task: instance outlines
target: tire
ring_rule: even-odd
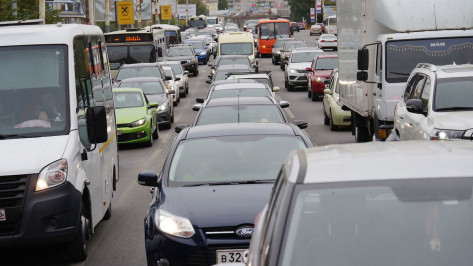
[[[311,99],[314,103],[315,102],[319,100],[318,94],[317,96],[316,94],[312,92],[311,95]]]
[[[272,64],[275,65],[276,65],[273,55],[272,57]]]
[[[194,77],[198,76],[198,70],[197,69],[193,71],[193,75]]]
[[[111,218],[112,214],[112,206],[111,201],[109,205],[109,206],[102,220],[109,220]]]
[[[177,98],[177,103],[180,103],[180,97]]]
[[[81,212],[79,220],[78,228],[77,233],[74,239],[67,245],[66,249],[66,253],[70,261],[77,262],[84,261],[87,257],[87,240],[90,239],[90,232],[91,232],[90,228],[91,224],[89,219],[85,216],[84,209],[81,204],[80,212]]]
[[[332,131],[336,131],[338,128],[339,127],[335,125],[333,121],[333,119],[332,112],[330,112],[329,120],[330,130]]]
[[[330,123],[330,119],[327,115],[325,111],[325,106],[323,106],[324,120],[324,125],[329,125]]]
[[[156,127],[153,133],[152,132],[152,137],[153,139],[157,139],[159,138],[159,134],[158,129],[159,131],[158,126],[158,125],[156,122]]]
[[[152,147],[153,145],[153,137],[151,133],[149,139],[146,143],[145,141],[145,146],[148,147]]]
[[[311,98],[312,96],[311,90],[308,90],[308,98]]]
[[[369,133],[369,129],[365,126],[363,125],[364,123],[364,118],[359,116],[360,115],[355,114],[354,121],[355,119],[355,126],[354,124],[355,130],[355,141],[358,143],[367,142],[371,141],[371,138]]]
[[[173,113],[170,120],[170,124],[174,123],[174,111]]]
[[[189,90],[188,85],[185,89],[185,94],[188,95],[189,94]]]
[[[283,70],[284,70],[284,64],[281,63],[280,65],[280,69]]]

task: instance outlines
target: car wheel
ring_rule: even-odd
[[[276,64],[273,56],[272,57],[272,64],[275,65]]]
[[[314,102],[319,100],[318,97],[318,95],[312,92],[311,95],[312,102],[313,100]]]
[[[207,65],[208,60],[207,60],[203,62],[203,65]]]
[[[85,260],[87,257],[87,241],[90,237],[91,227],[90,220],[86,217],[84,209],[81,204],[80,213],[81,213],[76,236],[68,245],[66,249],[66,253],[68,257],[71,261],[78,262]]]
[[[111,218],[112,214],[112,206],[111,201],[109,205],[109,206],[105,214],[104,215],[103,220],[109,220]]]
[[[187,95],[186,94],[185,89],[184,92],[180,93],[180,98],[183,97],[181,98],[186,98]]]
[[[188,86],[186,86],[185,93],[187,96],[189,94],[189,90]]]
[[[311,90],[308,90],[308,98],[311,98],[312,94],[311,95]]]
[[[199,72],[197,68],[194,73],[194,76],[198,76]]]
[[[329,125],[330,123],[330,119],[327,115],[325,111],[325,107],[323,103],[324,122],[324,125]]]
[[[331,110],[330,113],[329,120],[330,130],[332,131],[336,131],[338,128],[339,127],[335,125],[333,121],[333,118]]]
[[[153,143],[153,136],[152,136],[153,134],[151,133],[147,142],[145,142],[145,146],[150,147],[152,147]]]
[[[283,70],[284,70],[284,64],[282,62],[280,65],[280,69]]]
[[[177,103],[180,103],[180,97],[177,97]]]
[[[154,139],[158,139],[159,138],[159,134],[158,125],[156,122],[156,127],[152,134],[152,138]]]
[[[174,111],[170,119],[170,123],[174,123]]]

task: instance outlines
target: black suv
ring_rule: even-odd
[[[194,77],[198,75],[198,60],[194,51],[194,50],[191,45],[179,45],[177,46],[173,46],[168,49],[167,57],[166,61],[180,61],[184,69],[192,73],[193,73]]]

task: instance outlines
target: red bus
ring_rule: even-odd
[[[268,54],[272,54],[272,47],[275,43],[276,39],[283,38],[287,38],[291,37],[290,25],[290,21],[286,19],[279,18],[275,19],[260,19],[258,25],[257,29],[258,35],[258,49],[261,55]]]

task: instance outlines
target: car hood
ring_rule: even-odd
[[[323,77],[328,78],[332,72],[332,70],[316,70],[315,72],[314,70],[314,75],[318,77]]]
[[[195,53],[198,53],[199,54],[206,51],[205,49],[194,49]]]
[[[194,59],[193,55],[192,57],[188,56],[176,56],[174,57],[167,57],[167,60],[172,61],[177,61],[190,60]]]
[[[179,216],[188,218],[195,228],[237,226],[243,224],[253,224],[257,215],[263,208],[269,198],[273,183],[266,183],[264,184],[249,184],[227,185],[188,187],[164,187],[163,205],[160,208]]]
[[[463,130],[469,129],[473,128],[473,111],[456,111],[454,112],[435,112],[432,118],[437,121],[442,129]]]
[[[303,70],[307,69],[306,68],[311,66],[311,62],[303,62],[299,63],[290,63],[290,65],[288,67],[292,69]]]
[[[164,95],[166,94],[148,94],[150,95],[146,95],[150,103],[153,102],[158,103],[158,106],[166,103],[169,102],[168,98]]]
[[[41,137],[35,138],[13,139],[0,140],[0,160],[1,164],[0,171],[2,175],[9,175],[30,174],[39,173],[41,169],[53,162],[62,158],[68,141],[69,135],[64,135],[62,136]]]
[[[116,109],[116,120],[117,124],[127,124],[138,120],[146,116],[146,114],[144,110],[144,107],[136,107],[134,108],[124,108]]]

